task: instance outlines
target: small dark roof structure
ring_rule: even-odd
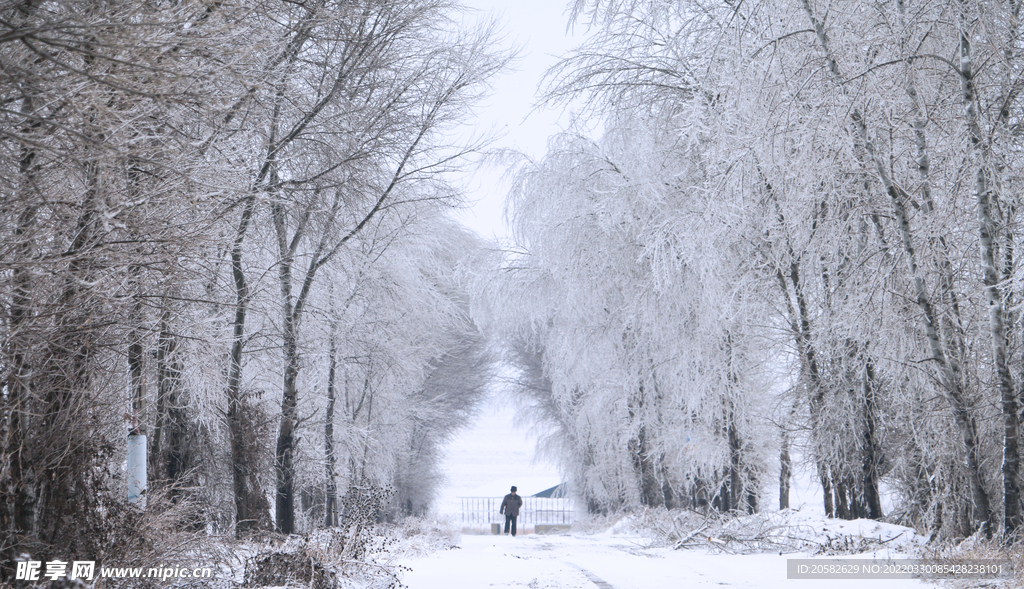
[[[568,496],[567,484],[563,483],[532,495],[532,497],[543,498],[563,498]]]

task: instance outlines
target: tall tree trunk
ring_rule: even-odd
[[[371,366],[367,366],[367,376],[364,383],[364,391],[366,402],[366,434],[363,439],[362,458],[359,466],[357,479],[360,485],[366,484],[367,478],[367,467],[369,460],[370,432],[372,432],[373,421],[373,411],[374,391],[370,381],[369,370]]]
[[[800,265],[792,251],[789,273],[789,279],[792,284],[796,299],[798,349],[801,353],[803,368],[810,394],[810,401],[809,405],[812,424],[812,432],[816,434],[821,433],[821,426],[825,389],[817,361],[817,353],[812,343],[811,325],[807,304],[800,277]],[[834,517],[833,488],[829,466],[821,455],[820,449],[815,449],[816,454],[815,461],[820,483],[822,487],[824,509],[827,517]]]
[[[160,321],[160,330],[158,336],[156,354],[156,380],[157,390],[154,429],[149,441],[149,471],[152,477],[166,476],[162,466],[162,443],[166,419],[167,397],[172,386],[173,377],[167,361],[173,356],[175,343],[171,336],[169,324],[170,314],[165,305]]]
[[[921,310],[926,339],[932,360],[938,369],[943,392],[952,409],[954,417],[961,434],[965,456],[965,465],[972,492],[971,516],[974,527],[988,524],[992,517],[989,497],[983,481],[981,453],[973,411],[963,388],[962,368],[956,356],[946,353],[939,329],[938,317],[931,300],[931,296],[919,269],[917,255],[906,207],[909,195],[889,177],[888,163],[877,154],[859,106],[850,109],[850,118],[858,138],[874,166],[876,174],[889,197],[898,226],[918,306]],[[847,92],[846,81],[832,52],[823,23],[817,18],[808,0],[802,0],[802,5],[811,23],[830,72],[841,91]]]
[[[875,379],[873,363],[869,357],[865,364],[862,383],[863,403],[863,442],[864,446],[862,463],[861,484],[863,492],[863,506],[867,519],[881,519],[883,515],[880,498],[878,480],[879,451],[876,435],[876,426]]]
[[[236,510],[236,534],[267,528],[269,523],[263,511],[266,504],[257,476],[258,469],[257,442],[246,430],[255,408],[249,406],[241,387],[246,315],[250,294],[242,263],[244,239],[254,214],[257,195],[267,190],[267,178],[276,170],[276,156],[317,114],[309,112],[283,139],[278,135],[285,85],[278,79],[278,86],[268,126],[270,130],[265,146],[265,154],[256,172],[251,190],[242,203],[242,211],[231,250],[231,266],[236,298],[232,345],[229,362],[229,372],[227,381],[228,419],[232,453],[232,471]],[[318,2],[307,6],[306,16],[298,22],[280,53],[267,63],[267,73],[284,71],[287,76],[310,36],[311,30],[323,3]],[[225,118],[225,125],[235,116],[233,111]]]
[[[182,365],[178,350],[177,336],[171,331],[169,312],[165,311],[161,324],[157,353],[158,403],[158,430],[154,430],[154,452],[161,452],[157,457],[159,467],[155,472],[159,473],[173,485],[185,481],[185,475],[196,465],[192,445],[189,440],[190,422],[186,406]],[[171,496],[176,498],[181,495],[181,489],[174,485]]]
[[[835,497],[835,508],[836,512],[835,516],[840,519],[851,520],[848,498],[848,488],[846,483],[842,477],[836,475],[835,469],[833,469],[833,486]]]
[[[87,287],[95,281],[95,259],[88,254],[99,238],[98,231],[103,185],[101,168],[104,164],[97,154],[88,154],[82,165],[87,183],[80,213],[73,230],[71,243],[65,253],[70,260],[67,273],[54,315],[57,319],[54,331],[47,344],[46,358],[41,371],[43,378],[41,404],[33,415],[32,441],[28,444],[36,455],[24,477],[31,482],[32,533],[39,539],[50,543],[67,530],[67,515],[80,509],[86,501],[76,496],[72,478],[81,468],[82,463],[93,459],[78,412],[82,404],[89,401],[92,367],[95,356],[94,340],[100,302]],[[96,135],[95,140],[100,143],[103,139]]]
[[[336,393],[335,388],[337,362],[336,323],[331,326],[329,338],[329,364],[327,388],[327,404],[324,435],[325,443],[325,469],[326,481],[325,504],[325,527],[338,526],[337,509],[337,487],[335,467],[336,461],[334,446],[334,420]]]
[[[730,401],[726,417],[727,423],[727,436],[730,456],[729,467],[729,485],[731,501],[727,507],[728,511],[741,509],[740,501],[744,500],[744,489],[742,453],[742,443],[735,422],[735,412]]]
[[[663,454],[660,461],[661,465],[662,495],[664,499],[664,504],[666,508],[671,510],[681,507],[672,484],[672,480]]]
[[[664,505],[664,494],[660,483],[657,478],[656,471],[646,427],[642,425],[637,435],[642,498],[643,504],[650,507],[660,507]]]
[[[12,294],[9,312],[10,329],[6,344],[9,364],[4,418],[6,427],[1,430],[7,435],[2,451],[7,462],[8,487],[0,490],[3,503],[0,507],[3,511],[3,529],[11,533],[10,538],[30,533],[35,512],[34,495],[31,491],[32,485],[25,475],[31,471],[31,458],[26,455],[28,419],[32,394],[31,380],[33,369],[30,357],[31,339],[29,327],[32,321],[33,291],[33,278],[28,264],[18,264],[12,271]],[[19,164],[20,202],[24,203],[14,231],[15,242],[14,257],[20,260],[31,260],[33,251],[31,230],[35,226],[37,209],[33,194],[37,164],[37,153],[29,139],[22,145]],[[21,103],[21,113],[28,116],[35,109],[31,97],[26,96]],[[35,122],[26,125],[23,131],[27,136],[37,132],[40,124]]]
[[[144,359],[145,351],[143,343],[144,332],[137,327],[133,332],[132,340],[129,344],[127,352],[128,369],[130,385],[132,393],[132,408],[130,433],[136,435],[145,435],[147,430],[145,423],[146,399],[146,387],[144,371]],[[134,320],[138,321],[142,318],[137,316]],[[137,307],[136,312],[141,311],[141,307]]]
[[[282,397],[281,412],[275,457],[277,483],[275,520],[278,532],[285,534],[294,533],[294,439],[297,422],[297,394],[296,383],[298,372],[297,344],[294,333],[287,333],[291,330],[286,324],[285,347],[286,364],[284,374],[284,389]]]
[[[808,312],[806,299],[802,290],[800,264],[795,252],[789,246],[790,262],[787,276],[780,267],[776,269],[776,278],[785,300],[793,334],[801,364],[801,375],[808,390],[810,398],[809,406],[813,432],[817,432],[820,426],[824,389],[817,361],[817,354],[811,340],[811,323]],[[834,517],[834,508],[829,468],[821,456],[819,449],[815,449],[815,461],[819,482],[822,488],[823,506],[827,517]],[[788,449],[784,456],[787,466],[789,459]],[[793,284],[793,295],[790,294],[789,283]],[[787,501],[788,505],[788,477],[786,481]],[[793,305],[793,297],[796,301],[796,306]]]
[[[267,507],[257,476],[259,467],[256,444],[251,437],[251,410],[241,388],[245,339],[245,323],[250,294],[242,263],[243,242],[254,213],[256,195],[250,194],[245,200],[230,254],[232,275],[235,291],[235,313],[232,322],[232,344],[229,357],[229,366],[226,393],[228,409],[227,414],[231,452],[232,477],[235,511],[236,535],[242,536],[249,532],[264,529],[269,515],[261,512]]]
[[[643,398],[645,394],[645,388],[642,381],[638,387],[637,397],[629,403],[629,415],[631,423],[635,424],[639,423],[636,434],[628,441],[628,449],[633,462],[633,466],[640,493],[641,504],[650,507],[658,507],[663,505],[664,497],[658,482],[650,450],[646,424],[643,422],[645,418]]]
[[[738,429],[735,403],[731,396],[738,393],[739,377],[737,371],[733,347],[732,334],[727,331],[725,335],[725,350],[727,359],[726,376],[728,384],[725,419],[727,428],[727,438],[729,450],[729,467],[730,475],[729,480],[731,503],[728,507],[729,510],[739,510],[745,507],[749,512],[750,506],[741,506],[741,502],[746,500],[744,489],[746,476],[743,455],[743,442]]]
[[[833,494],[833,486],[829,467],[824,460],[820,459],[815,461],[820,484],[822,488],[825,516],[831,518],[836,517],[836,513]]]
[[[999,288],[1000,276],[997,260],[996,234],[998,230],[993,209],[997,207],[998,196],[992,189],[989,150],[980,125],[976,104],[977,99],[974,75],[972,49],[966,3],[961,1],[960,70],[964,114],[976,166],[975,187],[979,225],[979,240],[985,297],[989,313],[989,330],[993,348],[993,361],[1001,403],[1003,422],[1003,459],[1001,468],[1003,481],[1004,539],[1010,540],[1021,523],[1020,492],[1017,479],[1019,471],[1019,425],[1018,406],[1014,382],[1008,366],[1008,344],[1005,326],[1002,294]]]
[[[779,510],[789,509],[789,495],[790,491],[792,467],[790,453],[790,438],[787,426],[783,425],[781,429],[780,458],[779,491]]]
[[[275,456],[276,490],[275,520],[278,532],[288,534],[294,533],[294,451],[295,429],[297,425],[297,380],[299,369],[298,346],[298,328],[300,308],[294,301],[292,293],[292,268],[296,248],[302,237],[301,227],[290,241],[288,237],[287,217],[283,206],[279,201],[271,206],[272,216],[278,239],[279,251],[278,267],[279,273],[279,283],[282,300],[282,330],[284,371],[281,410]],[[271,171],[271,177],[276,181],[276,171]]]

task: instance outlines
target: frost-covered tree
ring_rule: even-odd
[[[724,439],[728,439],[736,389],[742,404],[759,385],[776,392],[771,406],[780,425],[780,491],[785,492],[791,443],[817,468],[828,513],[843,517],[881,517],[881,480],[900,492],[896,517],[952,536],[999,529],[1011,539],[1020,520],[1017,381],[1008,358],[1020,353],[1016,287],[1016,118],[1019,106],[1018,5],[911,3],[822,5],[809,1],[701,4],[580,0],[574,4],[573,18],[590,20],[596,34],[552,71],[547,98],[556,101],[584,100],[583,116],[600,116],[604,134],[596,141],[558,138],[543,161],[525,165],[510,205],[523,254],[507,263],[504,275],[518,275],[500,294],[514,301],[513,285],[542,295],[529,320],[509,332],[537,351],[554,396],[583,416],[592,403],[622,410],[615,450],[636,457],[637,481],[650,480],[646,448],[665,415],[648,413],[655,374],[659,391],[710,391],[688,418],[712,422],[712,406],[724,407]],[[677,334],[699,333],[696,361],[683,372],[664,360],[678,344],[658,334],[667,325]],[[633,383],[603,395],[579,367],[596,365],[611,382]],[[720,473],[737,453],[718,454],[703,439],[701,456],[717,456]],[[739,482],[730,466],[730,488],[717,492],[733,508]],[[648,325],[635,310],[661,307]],[[590,386],[559,390],[561,379]],[[737,358],[763,370],[735,367]],[[775,437],[761,428],[759,443]]]
[[[6,531],[27,542],[68,542],[77,551],[95,540],[79,535],[79,526],[105,512],[109,480],[124,480],[106,473],[121,446],[125,430],[145,432],[149,373],[146,350],[151,344],[157,300],[205,241],[225,208],[202,151],[203,130],[226,117],[238,86],[233,79],[214,80],[224,72],[224,63],[210,57],[209,46],[229,46],[249,31],[228,24],[240,17],[234,6],[212,11],[205,3],[185,2],[176,4],[71,2],[51,4],[7,3],[2,9],[2,152],[4,249],[0,282],[3,299],[3,413],[4,427],[2,520]],[[225,51],[228,63],[236,55]]]
[[[257,161],[257,184],[247,198],[243,214],[253,214],[258,197],[266,199],[277,245],[273,263],[278,277],[282,312],[280,323],[284,373],[281,411],[275,460],[277,472],[276,526],[287,534],[293,530],[294,486],[293,450],[297,418],[298,339],[312,288],[323,268],[382,211],[419,199],[455,202],[458,198],[436,177],[473,146],[444,148],[441,139],[480,92],[488,77],[502,65],[502,59],[489,51],[489,32],[462,34],[447,31],[447,3],[432,1],[413,3],[370,2],[363,5],[310,5],[291,16],[295,30],[272,88],[272,110],[262,134],[267,154]]]
[[[570,134],[555,139],[544,161],[522,165],[511,205],[521,253],[507,263],[499,293],[515,361],[531,376],[526,381],[549,383],[531,387],[541,409],[555,422],[571,452],[572,481],[593,509],[616,509],[638,504],[657,506],[713,503],[723,510],[756,509],[759,502],[763,443],[755,396],[744,393],[764,378],[757,363],[761,345],[740,319],[759,304],[756,298],[730,297],[732,281],[743,281],[743,266],[713,265],[708,253],[723,248],[740,254],[745,244],[730,241],[722,231],[726,219],[717,217],[699,187],[705,171],[686,157],[702,150],[700,137],[680,137],[665,123],[678,113],[651,109],[643,114],[623,115],[606,123],[604,137],[596,143]]]
[[[149,436],[149,487],[193,514],[181,528],[246,531],[272,527],[267,489],[279,490],[278,526],[291,532],[297,436],[304,421],[323,425],[327,356],[338,372],[378,393],[365,433],[356,465],[376,468],[369,455],[379,448],[413,448],[406,405],[445,406],[427,382],[479,356],[459,276],[467,264],[444,256],[448,246],[469,257],[480,245],[464,236],[442,212],[462,199],[445,179],[478,144],[455,141],[449,134],[506,58],[489,50],[489,31],[462,29],[451,2],[267,2],[14,2],[0,7],[0,212],[4,246],[0,250],[2,448],[0,452],[0,522],[8,539],[0,550],[32,553],[63,542],[71,556],[101,557],[93,530],[111,529],[107,521],[138,513],[125,503],[124,434]],[[301,450],[322,489],[329,462],[339,457],[316,432]],[[447,422],[418,430],[429,443],[418,450],[424,457],[460,423],[456,411]],[[361,327],[340,301],[355,293],[378,304]],[[398,458],[381,462],[372,484],[391,485],[405,466]],[[471,378],[459,407],[471,413],[480,376]],[[347,475],[351,453],[331,465]],[[369,337],[343,342],[345,332]]]
[[[308,334],[304,348],[313,351],[317,338],[333,338],[332,355],[311,362],[302,382],[313,391],[326,391],[300,404],[300,413],[312,416],[325,407],[323,441],[304,444],[297,467],[305,487],[325,489],[323,521],[336,518],[330,497],[354,488],[390,486],[394,492],[389,517],[424,513],[438,483],[437,460],[441,445],[473,415],[490,373],[490,361],[485,341],[469,317],[469,301],[465,282],[473,271],[480,244],[464,230],[420,204],[420,213],[397,226],[385,223],[354,239],[357,248],[342,255],[333,267],[333,303],[311,311],[327,319],[328,333]],[[317,504],[308,517],[314,522],[320,519]],[[318,440],[316,433],[308,430],[303,439]],[[327,470],[320,451],[327,447]]]

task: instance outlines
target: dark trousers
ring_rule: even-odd
[[[506,515],[505,520],[504,533],[507,534],[509,533],[511,527],[511,535],[516,537],[516,524],[517,516],[510,516]]]

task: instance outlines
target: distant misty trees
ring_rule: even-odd
[[[462,30],[453,19],[457,6],[443,0],[369,2],[12,2],[0,7],[0,333],[0,363],[0,519],[7,551],[65,542],[75,554],[95,557],[84,529],[122,499],[125,434],[148,435],[150,487],[204,506],[206,522],[239,532],[275,528],[285,533],[337,521],[338,498],[352,487],[396,487],[391,513],[421,513],[435,487],[438,446],[473,413],[491,363],[470,312],[467,284],[482,244],[445,215],[462,198],[445,177],[480,145],[455,139],[455,128],[507,58],[492,51],[490,30]]]
[[[1022,51],[1019,2],[851,2],[840,5],[804,0],[751,3],[578,1],[573,16],[595,26],[594,37],[550,72],[548,100],[585,105],[582,116],[599,115],[603,126],[596,141],[572,131],[554,137],[543,160],[521,162],[510,206],[518,249],[506,257],[491,289],[499,301],[496,322],[521,372],[522,391],[548,422],[574,487],[596,511],[642,505],[711,505],[722,510],[756,511],[771,501],[787,507],[792,457],[800,456],[815,468],[829,516],[891,518],[953,537],[980,530],[1012,539],[1021,522],[1019,451],[1022,363],[1020,208]],[[882,514],[881,485],[895,493],[895,513]]]

